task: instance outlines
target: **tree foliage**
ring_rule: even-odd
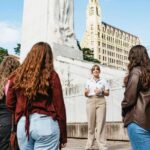
[[[2,62],[5,56],[8,56],[8,50],[1,47],[0,48],[0,64]]]
[[[89,61],[97,63],[101,63],[100,62],[99,60],[94,58],[94,55],[92,50],[88,48],[81,48],[80,43],[77,39],[77,45],[80,51],[81,50],[83,53],[83,59]]]
[[[15,54],[20,55],[21,44],[19,43],[17,43],[17,47],[14,48]]]
[[[88,48],[84,48],[82,49],[83,53],[83,59],[89,61],[97,63],[100,63],[100,61],[94,58],[94,55],[92,50]]]

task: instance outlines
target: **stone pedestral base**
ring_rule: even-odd
[[[106,125],[106,138],[109,140],[123,141],[127,141],[129,140],[128,137],[126,129],[123,127],[123,123],[121,122],[107,122]],[[68,137],[75,138],[87,138],[87,136],[88,128],[87,123],[68,123],[67,125]]]
[[[53,42],[52,47],[54,58],[58,57],[56,56],[61,56],[75,59],[82,60],[83,60],[83,56],[82,51],[80,51],[77,47],[75,48],[69,47],[65,45],[62,45],[54,43]]]

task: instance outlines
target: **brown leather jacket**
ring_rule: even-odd
[[[144,91],[140,90],[140,80],[139,80],[141,73],[140,67],[134,67],[129,76],[129,80],[126,88],[124,94],[124,98],[121,104],[122,106],[122,114],[123,118],[124,126],[127,127],[129,123],[134,122],[141,126],[141,127],[145,129],[150,130],[150,90]]]

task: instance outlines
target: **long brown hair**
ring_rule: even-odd
[[[135,45],[137,46],[133,46],[130,50],[128,59],[129,61],[128,67],[129,75],[131,71],[134,67],[139,66],[141,69],[141,73],[140,80],[142,88],[142,89],[146,89],[150,87],[150,60],[148,55],[147,50],[144,46],[140,45]]]
[[[18,88],[23,94],[25,96],[30,100],[34,100],[37,94],[46,95],[48,95],[48,89],[50,88],[51,84],[51,74],[54,69],[53,64],[53,57],[51,48],[49,44],[44,42],[39,42],[34,45],[33,46],[25,59],[22,65],[17,69],[16,74],[14,78],[14,87],[17,91]]]
[[[14,56],[6,56],[0,65],[0,100],[3,99],[4,95],[4,88],[8,78],[11,73],[18,67],[19,67],[20,64],[18,58]]]

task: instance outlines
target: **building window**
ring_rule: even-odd
[[[105,27],[103,27],[103,32],[105,32]]]
[[[94,15],[94,7],[91,7],[90,10],[89,15]]]
[[[102,43],[102,47],[106,47],[106,44],[104,43]]]
[[[100,15],[97,7],[96,8],[96,13],[98,17]]]

